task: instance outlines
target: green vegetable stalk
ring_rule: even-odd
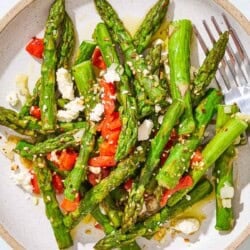
[[[195,127],[195,122],[193,116],[191,99],[190,88],[190,43],[192,31],[192,23],[188,20],[180,20],[171,23],[169,29],[169,40],[168,45],[169,55],[170,77],[170,90],[172,99],[183,99],[185,103],[185,111],[180,126],[179,124],[178,134],[189,134],[194,131]]]

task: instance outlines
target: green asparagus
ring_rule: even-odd
[[[102,180],[95,186],[86,193],[84,198],[82,199],[78,208],[73,212],[66,216],[64,222],[67,227],[71,228],[78,224],[81,220],[84,217],[94,209],[96,205],[100,203],[110,192],[121,184],[139,168],[141,163],[145,161],[145,151],[143,150],[141,151],[136,151],[132,153],[129,157],[119,163],[117,167],[111,172],[109,176],[108,176]],[[145,150],[146,145],[144,146]]]
[[[74,27],[71,19],[67,13],[65,15],[63,26],[63,32],[62,39],[61,43],[59,47],[60,48],[59,53],[58,68],[62,67],[65,68],[69,68],[70,62],[71,62],[71,58],[73,53],[75,44],[75,40]]]
[[[168,157],[166,161],[160,170],[156,177],[159,185],[169,189],[173,189],[178,183],[181,177],[188,169],[190,165],[190,159],[192,155],[198,146],[201,142],[203,138],[204,132],[208,124],[211,120],[215,113],[217,109],[217,105],[221,102],[222,98],[220,92],[212,88],[208,93],[208,94],[201,102],[195,110],[195,119],[197,122],[197,129],[193,135],[189,138],[182,140],[173,146]]]
[[[178,130],[178,134],[188,134],[194,131],[195,127],[195,123],[193,118],[191,101],[190,86],[190,43],[192,31],[192,23],[188,20],[180,20],[174,22],[170,24],[169,33],[169,40],[168,45],[169,55],[170,77],[170,90],[172,99],[179,99],[183,98],[185,105],[185,112]]]
[[[125,207],[122,226],[123,230],[127,230],[130,226],[134,224],[142,208],[143,200],[143,196],[146,186],[149,182],[152,174],[154,170],[157,166],[160,160],[161,154],[169,138],[171,132],[176,123],[183,112],[183,102],[179,100],[175,100],[169,107],[165,115],[164,116],[162,124],[159,130],[156,135],[152,140],[151,143],[146,162],[141,172],[138,185],[136,182],[133,186],[131,192],[130,190],[128,201]]]
[[[169,0],[158,0],[156,4],[150,9],[142,23],[136,32],[133,38],[135,47],[137,48],[137,53],[142,53],[144,49],[148,46],[152,37],[156,32],[159,28],[162,23],[163,20],[166,15],[169,3]]]
[[[41,112],[41,117],[42,125],[43,129],[50,132],[55,130],[56,124],[56,116],[57,112],[56,103],[55,91],[56,77],[55,75],[57,66],[57,55],[56,46],[59,35],[59,28],[62,23],[64,19],[65,13],[65,4],[64,0],[56,0],[53,4],[50,10],[46,25],[44,39],[44,54],[43,61],[41,69],[41,87],[40,92],[39,105]]]
[[[128,64],[136,79],[141,86],[142,91],[144,89],[148,97],[152,103],[158,103],[164,101],[166,94],[164,89],[160,86],[158,77],[155,77],[149,74],[148,68],[143,58],[136,52],[136,48],[133,44],[133,39],[123,25],[117,14],[110,4],[105,0],[95,0],[96,7],[101,17],[107,26],[112,32],[110,33],[114,41],[120,45],[126,59],[126,63]]]
[[[213,174],[215,178],[216,203],[216,224],[215,228],[220,231],[227,231],[231,230],[234,224],[234,217],[233,210],[231,206],[232,200],[232,196],[228,197],[224,197],[226,200],[223,200],[221,196],[223,189],[228,187],[231,191],[233,187],[233,162],[236,156],[236,150],[234,145],[231,145],[218,159],[215,163],[215,167],[213,171]],[[224,125],[231,115],[238,111],[237,105],[220,105],[218,108],[218,113],[216,123],[216,129],[218,130]],[[225,201],[229,202],[229,206],[224,207],[222,203]]]
[[[94,50],[96,46],[96,43],[93,41],[85,41],[84,39],[80,45],[78,50],[76,56],[74,64],[75,65],[79,64],[87,60],[90,60]]]
[[[80,188],[80,186],[83,180],[85,180],[87,174],[87,170],[88,162],[90,154],[93,150],[95,142],[95,130],[94,128],[86,127],[85,132],[82,137],[79,155],[75,164],[74,168],[66,178],[64,182],[64,188],[65,186],[64,194],[67,199],[73,201],[75,198]]]
[[[176,193],[171,197],[169,199],[167,205],[171,206],[175,205],[185,195],[190,191],[206,172],[211,166],[225,151],[235,140],[238,136],[247,129],[248,125],[247,123],[239,118],[235,117],[236,118],[230,118],[228,121],[218,132],[205,147],[202,151],[202,161],[193,167],[189,173],[193,180],[193,184],[191,187]]]
[[[223,57],[224,56],[227,45],[229,38],[229,32],[227,31],[220,35],[220,37],[211,50],[210,50],[201,66],[198,71],[194,79],[192,93],[192,100],[194,101],[194,105],[198,103],[200,99],[204,96],[206,89],[211,82],[215,76],[219,64]]]
[[[60,134],[59,136],[53,137],[42,142],[38,143],[34,145],[22,140],[18,142],[16,146],[15,151],[23,157],[32,160],[35,155],[44,155],[51,152],[55,150],[60,150],[71,147],[75,147],[79,146],[81,140],[81,136],[84,134],[85,128],[80,128],[82,129],[76,129]]]
[[[119,97],[118,98],[121,104],[120,113],[122,121],[122,129],[119,137],[118,146],[116,152],[116,160],[118,161],[126,157],[135,145],[137,138],[138,129],[137,120],[137,109],[136,100],[133,96],[129,84],[129,80],[124,72],[119,74],[120,76],[120,82],[116,85],[118,92]],[[95,30],[95,38],[99,46],[106,65],[109,67],[113,64],[117,64],[117,68],[120,63],[109,33],[104,23],[99,23]]]
[[[34,158],[34,170],[37,176],[39,186],[41,191],[45,206],[47,216],[50,222],[53,229],[56,240],[59,247],[61,249],[67,248],[73,245],[73,242],[70,234],[68,228],[64,225],[63,220],[63,215],[59,207],[55,193],[51,183],[52,179],[52,175],[50,171],[47,167],[45,159],[41,157]]]
[[[118,231],[108,235],[97,243],[95,246],[95,250],[102,250],[111,249],[117,247],[125,246],[131,243],[137,238],[141,236],[151,236],[158,231],[161,227],[163,223],[179,214],[189,207],[190,207],[205,197],[212,192],[212,186],[208,180],[206,180],[196,185],[195,190],[192,190],[189,194],[191,198],[190,200],[183,199],[178,203],[175,206],[171,207],[166,206],[159,212],[153,215],[144,221],[144,222],[136,224],[134,227],[133,226],[127,234],[124,234],[120,231]]]

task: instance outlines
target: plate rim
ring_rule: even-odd
[[[212,1],[221,7],[235,19],[238,24],[243,28],[248,35],[250,35],[250,22],[244,14],[231,3],[227,0],[210,0]],[[31,4],[38,0],[21,0],[13,6],[2,18],[0,21],[0,33],[2,33],[16,16]],[[17,250],[21,250],[26,249],[13,237],[12,237],[10,233],[0,224],[0,237],[6,241],[12,248]],[[229,250],[234,250],[238,248],[250,235],[250,224],[224,249]]]

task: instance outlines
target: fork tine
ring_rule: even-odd
[[[225,66],[227,65],[229,69],[229,74],[232,76],[229,78],[234,80],[235,87],[236,86],[238,86],[237,79],[236,81],[235,75],[236,75],[233,68],[232,68],[231,64],[227,63],[227,60],[223,59],[222,60],[222,65],[225,70],[226,70],[226,67]],[[209,37],[213,44],[216,41],[212,33],[205,20],[203,20],[203,24]],[[227,80],[229,81],[227,82],[231,82],[232,81]],[[230,87],[231,83],[229,85]]]
[[[220,68],[219,69],[220,75],[220,79],[217,79],[217,77],[215,77],[216,84],[221,88],[223,92],[227,92],[229,89],[230,84],[229,83],[227,78]],[[206,56],[208,54],[209,50],[204,41],[201,35],[195,25],[193,27],[194,33],[196,36],[200,44],[202,49]]]
[[[225,14],[223,13],[222,15],[224,20],[227,27],[230,31],[231,35],[236,46],[238,51],[242,61],[243,60],[248,57],[247,56],[247,55],[238,37],[238,36],[234,30],[234,29],[229,22]]]
[[[229,56],[230,62],[231,62],[233,66],[237,68],[240,74],[237,74],[237,73],[233,67],[234,76],[235,74],[236,78],[236,81],[238,77],[237,85],[242,85],[247,84],[248,80],[247,79],[247,74],[246,76],[243,70],[242,71],[241,64],[242,64],[239,60],[239,59],[235,53],[234,53],[232,48],[228,42],[227,48],[226,50]],[[212,23],[214,24],[215,28],[218,33],[219,34],[223,33],[222,32],[214,16],[212,16],[211,19]]]

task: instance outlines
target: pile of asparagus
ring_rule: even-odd
[[[22,135],[28,136],[32,140],[20,140],[14,150],[23,157],[33,161],[33,168],[36,174],[46,209],[46,213],[51,223],[59,249],[70,247],[73,243],[70,232],[82,219],[90,213],[102,227],[107,236],[96,244],[95,249],[140,249],[135,240],[139,237],[152,237],[164,223],[205,197],[212,192],[212,184],[204,177],[207,171],[215,163],[214,173],[216,180],[217,222],[216,226],[217,230],[231,230],[233,226],[233,215],[232,208],[224,208],[221,201],[220,190],[225,184],[233,186],[232,169],[235,153],[235,141],[247,128],[247,123],[236,115],[237,108],[223,106],[223,97],[218,89],[209,88],[226,48],[229,32],[224,32],[208,54],[192,80],[190,76],[190,45],[192,33],[192,23],[188,20],[170,21],[168,28],[168,36],[164,42],[155,42],[151,40],[165,19],[169,0],[159,0],[149,11],[134,36],[129,33],[113,8],[106,0],[95,0],[96,8],[103,22],[96,25],[93,35],[93,41],[83,41],[74,57],[75,36],[73,24],[65,9],[65,0],[55,0],[50,10],[46,24],[44,38],[44,54],[41,69],[41,77],[37,82],[33,92],[19,112],[0,107],[0,125],[8,127]],[[96,154],[100,137],[96,124],[90,118],[90,113],[101,100],[101,90],[96,83],[100,75],[94,69],[91,59],[94,50],[98,45],[106,66],[119,65],[117,72],[121,81],[116,82],[117,96],[116,107],[121,117],[122,127],[115,156],[117,165],[111,169],[110,174],[94,186],[90,185],[87,178],[89,158]],[[71,122],[57,122],[57,109],[69,101],[58,97],[56,77],[57,69],[62,67],[70,70],[75,83],[75,92],[84,102],[85,108],[78,118]],[[51,182],[53,172],[57,172],[64,180],[64,196],[69,200],[74,200],[76,193],[80,192],[82,199],[74,212],[64,213],[59,205]],[[79,153],[75,166],[71,171],[62,171],[45,159],[48,153],[74,147]],[[153,120],[154,128],[147,141],[138,141],[138,127],[146,119]],[[187,175],[192,181],[190,185],[174,192],[162,202],[164,192],[174,190],[180,182]],[[209,142],[204,140],[206,128],[216,116],[216,132]],[[39,105],[41,112],[41,121],[29,115],[30,106]],[[156,207],[143,213],[143,208],[149,196],[156,201]],[[198,148],[200,152],[200,161],[193,163],[192,159]],[[129,191],[124,190],[123,185],[132,178],[133,182]],[[162,162],[162,157],[169,142],[168,157]],[[172,141],[171,136],[174,130],[179,138]],[[102,213],[100,207],[104,208],[106,213]],[[190,200],[185,198],[188,193]]]

